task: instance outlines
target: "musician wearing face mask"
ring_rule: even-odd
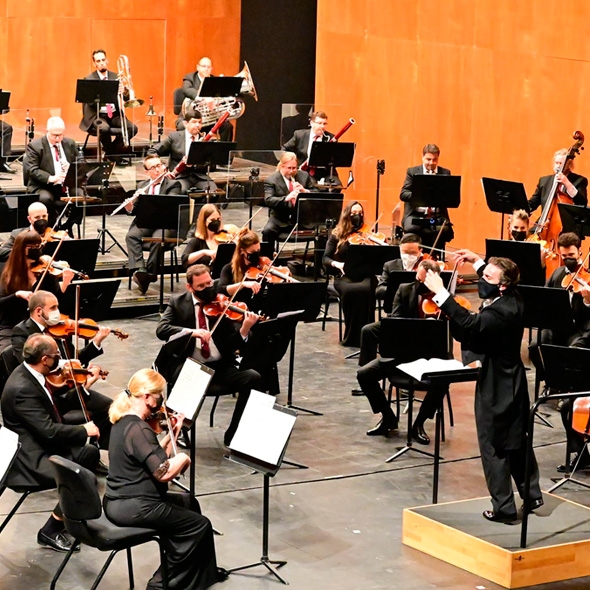
[[[354,281],[343,273],[347,258],[349,245],[348,238],[353,234],[361,230],[364,225],[364,211],[362,205],[354,200],[343,209],[338,223],[332,232],[327,243],[323,259],[323,263],[327,271],[335,275],[334,286],[340,296],[345,325],[345,330],[342,345],[360,347],[360,336],[362,327],[371,321],[374,307],[374,300],[371,291],[371,276],[359,281]]]
[[[222,219],[220,210],[215,204],[209,203],[202,206],[197,219],[194,237],[189,240],[182,254],[182,264],[186,268],[192,264],[198,263],[210,266],[215,258],[217,252],[218,244],[216,238],[217,232],[222,228]]]
[[[250,336],[250,330],[258,320],[258,315],[247,311],[241,323],[232,321],[224,316],[213,333],[211,331],[218,318],[204,315],[203,306],[212,301],[217,294],[207,266],[196,264],[189,267],[186,274],[187,282],[187,292],[179,295],[173,295],[158,325],[156,332],[158,339],[167,341],[173,336],[191,335],[190,344],[182,349],[182,353],[166,362],[166,367],[172,376],[170,381],[174,381],[184,361],[189,356],[215,370],[208,392],[211,395],[220,395],[238,392],[236,406],[229,426],[224,435],[224,443],[228,446],[236,430],[251,390],[264,391],[264,384],[259,373],[252,369],[243,370],[237,367],[236,351],[244,352]]]
[[[35,230],[39,235],[43,235],[48,226],[48,214],[46,206],[39,202],[35,202],[28,206],[28,214],[27,219],[30,224],[28,227],[19,228],[12,230],[8,239],[0,248],[0,262],[5,262],[8,258],[13,247],[16,238],[21,232]]]
[[[309,174],[298,169],[297,157],[295,153],[289,152],[283,152],[277,166],[277,171],[266,179],[264,183],[264,198],[265,204],[269,209],[269,218],[262,232],[263,240],[275,245],[280,234],[287,234],[293,230],[297,214],[296,208],[297,196],[302,192],[307,192],[315,186]]]

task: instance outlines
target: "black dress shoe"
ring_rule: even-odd
[[[5,162],[0,165],[0,172],[11,174],[16,174],[16,170],[11,167],[7,162]]]
[[[570,465],[568,470],[565,464],[558,465],[556,469],[560,473],[572,472],[576,468],[576,470],[584,470],[590,468],[590,458],[584,457],[580,461],[576,467],[576,462],[578,461],[578,454],[571,460]]]
[[[534,511],[540,508],[544,505],[544,500],[541,498],[535,499],[537,500],[532,501],[530,506],[529,513]],[[521,509],[524,513],[524,503],[521,507]]]
[[[391,422],[386,422],[382,419],[375,427],[367,431],[365,435],[372,436],[381,436],[390,437],[394,435],[397,431],[398,425],[397,421]]]
[[[412,438],[418,443],[424,445],[430,445],[430,439],[424,429],[422,425],[413,425],[411,432]]]
[[[143,271],[136,271],[133,275],[133,281],[139,288],[140,294],[145,294],[149,287],[150,282],[147,277],[147,273]]]
[[[517,519],[517,515],[505,515],[500,513],[496,513],[491,510],[484,510],[482,514],[488,520],[492,522],[497,522],[507,524],[514,523]]]
[[[224,568],[220,567],[217,567],[217,582],[222,582],[228,579],[230,572]]]
[[[351,395],[354,396],[363,396],[365,395],[362,389],[357,388],[353,388],[351,391]]]
[[[37,543],[42,546],[52,549],[59,552],[69,552],[73,545],[73,542],[69,540],[62,531],[55,533],[51,536],[39,531],[37,537]],[[80,551],[79,545],[74,551]]]

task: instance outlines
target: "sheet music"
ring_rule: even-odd
[[[278,465],[282,453],[288,440],[296,419],[296,415],[275,408],[275,397],[258,391],[252,390],[237,430],[230,444],[231,449],[272,465]]]
[[[19,438],[17,434],[5,427],[1,427],[0,430],[0,483],[10,467],[18,448]]]
[[[469,367],[464,366],[460,361],[453,359],[444,359],[436,358],[426,359],[422,358],[408,363],[404,363],[397,365],[398,369],[409,375],[418,381],[422,380],[423,375],[427,374],[468,369]]]
[[[214,371],[191,358],[187,358],[183,366],[166,404],[167,407],[174,412],[182,413],[189,421],[194,421],[204,398],[211,379],[213,377]]]

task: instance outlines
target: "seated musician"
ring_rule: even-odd
[[[101,448],[108,448],[111,426],[108,416],[109,408],[112,402],[110,398],[90,388],[99,378],[100,367],[90,364],[92,360],[103,354],[102,343],[110,333],[110,329],[101,327],[91,341],[79,351],[78,359],[83,367],[91,371],[81,390],[84,395],[85,404],[92,419],[99,429],[101,435],[99,440]],[[23,346],[30,335],[40,333],[48,333],[53,337],[50,327],[59,325],[61,319],[57,297],[48,291],[39,290],[29,298],[29,318],[21,322],[14,327],[11,338],[14,357],[20,364],[23,360]],[[66,386],[53,391],[58,409],[65,422],[72,423],[77,423],[82,412],[76,390]],[[64,339],[56,338],[59,350],[63,360],[72,359],[75,355],[75,350],[71,338]]]
[[[87,443],[88,437],[97,437],[101,433],[93,422],[76,425],[63,423],[49,391],[45,385],[45,377],[58,366],[60,355],[56,341],[47,335],[33,334],[27,340],[23,348],[23,363],[12,372],[5,385],[0,402],[4,426],[18,434],[21,448],[8,474],[7,486],[56,486],[53,467],[49,461],[50,456],[56,454],[71,460],[95,472],[99,460],[99,451],[97,447]],[[42,546],[66,553],[72,548],[72,541],[66,536],[61,510],[58,503],[47,521],[37,534],[37,542]]]
[[[12,230],[8,239],[0,248],[0,261],[5,262],[8,258],[13,248],[16,236],[25,231],[36,231],[39,235],[43,235],[48,226],[48,212],[46,206],[40,202],[35,202],[28,206],[28,214],[27,219],[30,223],[29,227],[17,228]]]
[[[195,233],[193,237],[189,240],[182,254],[182,263],[185,269],[189,266],[196,263],[204,264],[210,266],[215,258],[217,252],[218,242],[215,238],[222,226],[222,218],[220,209],[214,204],[209,203],[202,206],[197,219]]]
[[[414,179],[417,175],[428,174],[451,175],[451,170],[438,166],[440,151],[439,147],[434,144],[427,144],[422,150],[422,164],[407,169],[405,180],[401,190],[400,198],[404,203],[403,226],[404,232],[414,233],[420,236],[425,246],[433,246],[438,236],[442,221],[448,221],[440,233],[440,237],[437,242],[437,247],[444,251],[445,244],[453,239],[454,235],[447,208],[435,209],[428,207],[420,207],[414,208],[409,202],[412,197]]]
[[[359,360],[360,367],[357,373],[357,379],[362,391],[367,397],[374,413],[381,413],[382,417],[379,423],[366,433],[370,436],[383,435],[387,437],[395,433],[398,426],[398,419],[393,412],[380,383],[392,373],[399,362],[394,359],[376,358],[381,332],[381,322],[364,325],[361,332],[361,344]],[[390,317],[411,318],[423,318],[422,304],[429,291],[424,284],[427,271],[431,270],[436,273],[440,273],[440,267],[434,260],[424,260],[418,263],[415,282],[400,285],[396,293]],[[441,392],[431,390],[426,394],[412,428],[412,436],[419,444],[429,444],[430,440],[424,429],[426,419],[434,417],[440,398]]]
[[[0,276],[0,351],[10,344],[11,333],[15,325],[27,318],[28,314],[28,302],[34,291],[41,288],[54,294],[59,300],[62,293],[67,289],[74,277],[74,272],[66,268],[61,275],[61,281],[55,276],[48,272],[34,271],[39,265],[39,259],[41,255],[41,238],[36,231],[26,231],[19,234],[15,239],[13,248]]]
[[[134,218],[125,237],[128,253],[129,272],[133,274],[133,280],[143,295],[147,291],[149,284],[157,280],[162,243],[156,242],[150,243],[147,264],[144,264],[143,249],[143,238],[149,237],[156,238],[161,238],[162,230],[138,227]],[[131,214],[136,211],[141,194],[158,195],[181,195],[181,186],[179,181],[168,178],[165,174],[166,168],[157,155],[149,155],[144,158],[143,166],[150,178],[139,184],[134,196],[139,198],[125,206],[126,211]],[[168,229],[164,231],[164,238],[176,238],[177,231]]]
[[[263,240],[272,244],[274,248],[280,234],[289,234],[292,230],[296,221],[297,212],[295,209],[298,193],[307,192],[315,186],[309,174],[298,169],[297,156],[291,152],[282,152],[276,171],[264,181],[264,198],[265,204],[269,209],[269,218],[262,232]]]
[[[8,123],[0,119],[0,173],[16,174],[16,170],[11,167],[8,161],[12,151],[11,146],[13,131],[13,127]]]
[[[344,274],[344,269],[347,258],[349,244],[348,239],[364,227],[364,211],[362,205],[354,200],[343,209],[338,223],[331,233],[327,243],[323,259],[323,263],[328,272],[337,273],[334,283],[334,287],[340,295],[342,311],[344,316],[345,329],[342,346],[359,347],[362,327],[371,321],[374,316],[374,303],[371,291],[371,276],[357,282]]]
[[[228,446],[236,430],[250,393],[251,389],[261,390],[264,386],[259,373],[251,369],[242,370],[237,367],[236,350],[244,351],[252,326],[258,321],[258,315],[246,311],[242,324],[234,322],[223,316],[213,334],[210,330],[218,319],[205,317],[203,306],[212,301],[216,295],[214,284],[207,267],[201,264],[194,264],[187,269],[187,292],[183,294],[173,295],[157,327],[156,333],[159,340],[169,340],[173,335],[182,334],[191,334],[190,346],[183,348],[182,358],[171,360],[168,369],[175,379],[185,359],[189,356],[210,367],[216,371],[208,389],[210,394],[239,393],[236,405],[230,424],[224,435],[224,443]]]
[[[181,172],[175,173],[175,169],[188,155],[191,143],[202,139],[204,135],[201,130],[202,122],[202,115],[196,110],[188,109],[184,114],[185,130],[171,132],[164,140],[148,150],[148,155],[169,156],[168,167],[170,171],[180,182],[183,195],[191,189],[196,189],[200,191],[215,191],[217,187],[211,178],[203,171],[197,167],[187,166]]]
[[[587,195],[588,179],[573,172],[574,163],[572,158],[566,161],[567,149],[561,149],[556,151],[553,157],[553,166],[554,174],[541,177],[532,196],[528,201],[530,212],[534,212],[539,206],[544,207],[552,191],[555,180],[558,184],[558,190],[566,194],[573,199],[573,204],[585,206],[587,203]],[[563,168],[562,172],[558,171]]]

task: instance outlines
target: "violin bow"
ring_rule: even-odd
[[[46,267],[42,273],[40,278],[38,279],[35,287],[32,293],[36,293],[39,290],[41,285],[47,274],[51,265],[55,259],[56,256],[65,238],[65,233],[59,240],[54,252],[50,258],[49,262],[48,262]]]
[[[217,328],[221,321],[224,316],[225,316],[231,305],[234,301],[237,294],[241,289],[246,279],[246,275],[244,272],[244,275],[236,290],[229,300],[227,306],[223,309],[212,328],[210,331],[211,336]]]
[[[175,457],[178,453],[178,450],[176,440],[167,407],[166,406],[168,399],[167,393],[163,390],[163,403],[162,405],[167,426],[170,437],[170,441],[172,449],[173,454]]]
[[[261,283],[267,276],[285,247],[291,237],[298,227],[298,223],[296,223],[291,231],[267,267],[266,271],[256,280]]]
[[[383,210],[380,215],[379,215],[374,223],[371,227],[369,231],[371,233],[373,233],[379,222],[384,213]]]
[[[436,246],[448,221],[447,219],[444,219],[440,229],[433,244],[432,249],[436,250]]]
[[[254,213],[253,213],[251,217],[242,225],[238,231],[238,235],[246,226],[250,226],[249,225],[254,218],[262,211],[263,207],[262,206]]]
[[[71,198],[68,198],[65,205],[60,214],[57,218],[56,221],[52,227],[52,231],[56,231],[56,229],[59,225],[61,220],[64,216],[65,214],[72,202]]]

